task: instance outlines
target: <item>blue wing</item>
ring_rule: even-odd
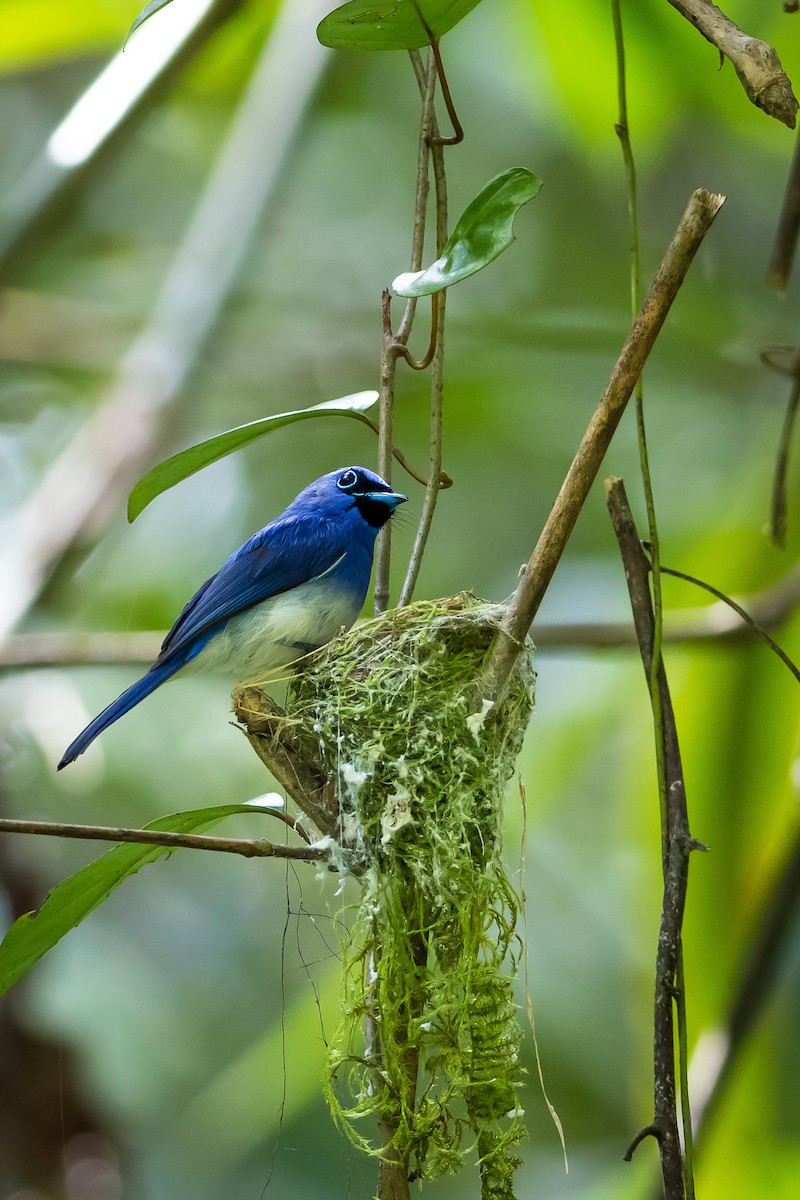
[[[346,545],[342,533],[318,516],[279,518],[257,534],[226,561],[218,573],[205,582],[184,608],[163,643],[159,656],[149,671],[96,717],[68,748],[58,765],[59,770],[76,759],[102,732],[178,671],[200,652],[217,630],[236,614],[273,596],[316,578],[335,565],[346,553]]]
[[[315,515],[280,518],[259,532],[229,558],[215,575],[205,582],[184,608],[164,640],[157,662],[172,658],[214,632],[235,615],[271,597],[306,583],[330,570],[345,554],[347,547],[342,530]]]

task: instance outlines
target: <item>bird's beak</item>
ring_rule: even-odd
[[[393,509],[408,501],[408,497],[404,494],[392,492],[376,491],[377,492],[367,493],[366,499],[383,503]]]

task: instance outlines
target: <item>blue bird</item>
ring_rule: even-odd
[[[407,497],[394,491],[380,476],[362,467],[351,467],[326,474],[305,488],[279,517],[257,533],[226,561],[218,572],[203,584],[178,616],[150,670],[97,716],[69,746],[57,767],[58,771],[76,759],[108,727],[178,672],[223,671],[236,682],[258,679],[277,667],[285,666],[330,641],[344,627],[349,629],[360,613],[368,589],[376,535]]]

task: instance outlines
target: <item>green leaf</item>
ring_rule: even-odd
[[[481,0],[351,0],[326,16],[318,25],[317,34],[319,41],[327,47],[374,51],[412,49],[430,44],[430,31],[436,39],[455,27]]]
[[[141,11],[135,19],[128,32],[126,39],[126,43],[137,29],[159,10],[165,7],[173,1],[171,0],[152,0]]]
[[[130,494],[128,502],[128,520],[132,523],[155,497],[207,466],[254,440],[281,427],[308,419],[329,415],[347,416],[374,427],[364,413],[378,400],[378,393],[371,390],[324,402],[306,409],[283,413],[251,422],[210,438],[171,457],[155,467],[136,484]]]
[[[8,931],[0,946],[0,997],[67,933],[98,907],[125,878],[136,873],[143,866],[171,853],[170,847],[126,843],[116,847],[54,888],[39,909],[18,918]],[[146,829],[181,833],[202,832],[212,827],[228,816],[248,812],[269,812],[267,808],[250,805],[227,805],[179,813],[159,819],[147,825]]]
[[[519,208],[536,196],[543,182],[525,168],[512,168],[492,179],[466,209],[457,223],[441,257],[425,270],[400,274],[393,282],[392,289],[397,296],[414,297],[433,294],[472,275],[492,262],[514,241],[513,222]]]

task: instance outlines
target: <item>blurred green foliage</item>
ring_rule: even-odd
[[[308,870],[185,852],[130,881],[2,1001],[23,1028],[76,1049],[79,1088],[116,1150],[122,1195],[156,1200],[236,1200],[262,1194],[370,1196],[374,1173],[338,1140],[318,1095],[324,1032],[336,1020],[337,928],[352,897]],[[466,142],[447,153],[453,213],[460,212],[485,180],[514,164],[532,166],[547,182],[536,204],[518,215],[514,248],[449,298],[445,465],[456,486],[442,495],[418,594],[436,597],[468,587],[495,600],[511,592],[628,329],[627,203],[617,137],[613,40],[607,0],[565,6],[544,0],[486,0],[442,44]],[[762,285],[793,146],[792,134],[749,105],[733,72],[664,0],[625,6],[631,132],[639,169],[643,276],[652,275],[691,190],[699,184],[729,196],[674,308],[645,375],[645,396],[664,561],[739,595],[782,578],[800,549],[800,487],[793,471],[788,549],[779,552],[762,535],[786,384],[757,363],[762,345],[797,342],[798,283],[779,297]],[[619,1161],[632,1134],[650,1119],[651,994],[660,894],[658,817],[646,690],[634,653],[575,650],[539,656],[538,704],[520,767],[528,792],[527,879],[531,980],[546,1080],[567,1132],[569,1177],[532,1071],[525,1104],[531,1132],[519,1194],[597,1200],[651,1195],[656,1151],[645,1143],[630,1166]],[[379,355],[380,289],[408,264],[417,114],[417,88],[405,55],[333,54],[220,322],[166,421],[153,462],[231,426],[374,386]],[[11,523],[50,463],[102,397],[121,356],[146,319],[268,28],[273,6],[251,0],[234,11],[59,199],[4,266],[0,335],[0,502]],[[668,649],[694,833],[712,849],[692,862],[685,944],[692,1046],[724,1019],[770,877],[796,828],[798,707],[795,683],[760,645]],[[0,799],[6,815],[136,825],[180,809],[245,801],[272,786],[239,734],[229,727],[226,688],[212,679],[174,683],[129,715],[68,773],[52,769],[71,735],[134,677],[123,667],[6,674],[0,688]],[[290,427],[180,484],[127,528],[123,502],[68,557],[26,621],[26,630],[165,628],[202,578],[314,476],[350,461],[374,461],[374,435],[347,422]],[[797,1092],[800,932],[795,926],[772,1000],[741,1060],[697,1166],[699,1197],[794,1198],[800,1174]],[[2,3],[0,193],[14,186],[72,104],[123,40],[138,6],[118,0]],[[626,617],[626,589],[599,487],[585,510],[541,613],[541,622]],[[74,843],[5,841],[2,862],[23,873],[37,897],[97,853]],[[776,44],[789,76],[800,80],[800,20],[753,0],[726,6],[747,31]],[[426,382],[405,372],[400,385],[397,440],[414,463],[426,461]],[[635,430],[626,420],[606,464],[636,492]],[[21,1177],[1,1164],[0,1195],[60,1196],[57,1185]],[[512,862],[522,833],[519,796],[509,787],[507,841]],[[669,608],[705,604],[687,585],[665,581]],[[797,660],[800,622],[793,617],[779,638]],[[395,533],[396,566],[411,546],[411,529]],[[430,1189],[442,1198],[464,1195],[460,1182]]]

